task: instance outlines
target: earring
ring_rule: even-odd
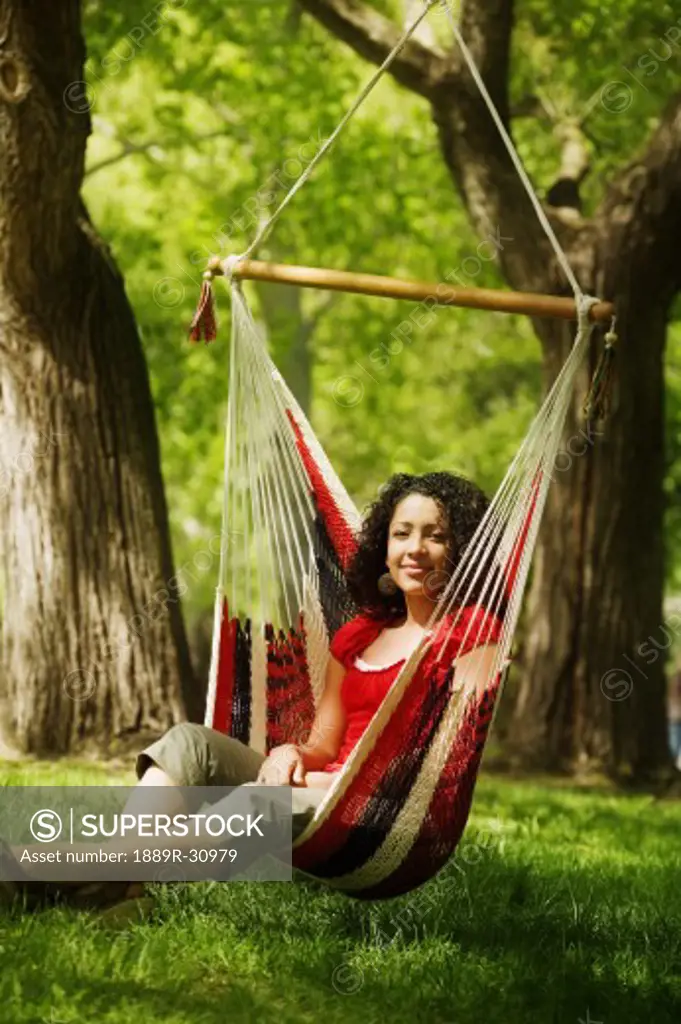
[[[385,596],[391,596],[395,594],[399,588],[389,572],[384,572],[379,578],[377,582],[377,586],[380,593]]]

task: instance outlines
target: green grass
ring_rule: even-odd
[[[105,926],[92,914],[59,908],[28,915],[15,909],[0,916],[0,1023],[5,1024],[100,1024],[223,1024],[270,1021],[279,1024],[424,1021],[447,1024],[578,1024],[579,1019],[606,1024],[680,1024],[681,1012],[681,808],[675,803],[545,783],[511,781],[482,773],[465,837],[449,867],[419,892],[371,906],[331,892],[313,882],[149,886],[158,903],[154,919],[119,931]],[[133,784],[133,773],[64,762],[6,765],[0,772],[4,784]]]

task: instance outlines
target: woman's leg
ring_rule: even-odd
[[[195,813],[204,801],[201,795],[192,800],[190,793],[181,794],[178,787],[234,787],[246,784],[254,785],[265,755],[226,735],[197,723],[179,723],[138,755],[135,768],[139,780],[122,813],[148,813],[152,800],[154,813],[174,814]],[[335,776],[324,772],[309,772],[306,777],[306,787],[294,787],[292,837],[296,838],[309,822]],[[132,835],[121,839],[113,839],[96,845],[110,853],[127,853],[144,845],[155,846],[159,841],[143,839]],[[75,852],[92,850],[93,843],[55,844],[49,849]],[[194,837],[181,837],[172,842],[179,849],[197,844]],[[25,863],[26,873],[42,878],[45,868]],[[39,845],[12,849],[17,858],[25,850],[43,850]],[[231,800],[229,796],[215,805],[215,812],[219,814],[220,806]],[[149,792],[150,785],[156,788],[152,798]],[[187,806],[186,795],[193,806]]]
[[[138,754],[135,767],[138,783],[125,805],[124,813],[141,813],[149,810],[149,787],[156,787],[153,798],[154,812],[172,815],[192,811],[178,787],[256,785],[255,780],[265,756],[236,740],[209,728],[193,723],[181,723],[171,728],[162,738]],[[292,839],[296,837],[307,825],[333,779],[329,772],[308,773],[307,784],[315,788],[294,787]],[[110,853],[126,853],[145,844],[138,838],[130,837],[125,839],[112,840],[97,845]],[[122,891],[113,901],[142,894],[143,886],[139,883],[102,883],[94,885],[112,889],[121,885]],[[51,845],[51,850],[63,849],[72,852],[92,850],[93,843]],[[76,892],[83,887],[83,882],[60,881],[47,888]],[[45,876],[39,866],[23,863],[24,874],[38,879]],[[42,851],[42,845],[12,848],[12,852],[17,859],[25,849]],[[174,841],[174,846],[195,845],[197,840],[180,838]],[[97,895],[88,897],[91,901],[90,906],[101,905]],[[94,887],[85,882],[84,889]]]
[[[174,727],[161,739],[140,753],[136,763],[136,772],[140,781],[125,806],[125,813],[135,813],[145,805],[144,786],[167,787],[168,795],[159,811],[166,813],[184,813],[187,808],[182,796],[177,790],[178,786],[221,786],[256,785],[255,779],[265,757],[247,746],[214,730],[190,723],[183,723]],[[326,791],[335,779],[335,773],[313,771],[306,773],[305,786],[295,788],[294,815],[306,806],[313,808],[323,799],[316,791]],[[294,822],[294,837],[300,823]]]
[[[195,813],[204,801],[198,794],[193,800],[188,792],[190,807],[178,787],[238,786],[255,780],[265,756],[235,739],[197,723],[178,723],[137,756],[135,768],[139,781],[121,813],[148,813],[153,806],[154,813],[174,814]],[[158,842],[132,835],[119,839],[112,839],[96,845],[110,853],[127,853],[144,845],[155,846]],[[50,851],[76,852],[93,850],[93,843],[55,843],[50,845]],[[45,867],[24,862],[25,873],[43,877]],[[42,850],[41,844],[11,848],[16,858],[25,850]],[[183,837],[173,842],[179,848],[192,845],[192,837]],[[149,791],[150,786],[156,787],[152,796]]]
[[[233,738],[202,725],[194,723],[181,723],[171,728],[165,735],[137,755],[135,770],[139,781],[123,810],[128,813],[135,813],[148,804],[147,786],[166,787],[168,796],[157,794],[153,805],[162,813],[183,813],[188,809],[181,793],[177,792],[177,787],[238,786],[255,780],[265,756]]]
[[[233,787],[242,785],[257,786],[256,778],[265,756],[237,740],[204,726],[191,723],[182,723],[174,727],[159,740],[139,754],[136,763],[136,772],[140,781],[126,804],[125,811],[129,813],[141,812],[149,804],[142,787],[150,785],[158,785],[167,789],[168,795],[162,799],[163,806],[157,806],[158,794],[154,798],[154,811],[165,813],[184,813],[187,809],[177,786],[210,786]],[[335,773],[321,772],[307,772],[304,786],[292,787],[292,840],[296,838],[308,824],[335,778]],[[213,813],[227,815],[232,798],[231,794],[213,805]]]

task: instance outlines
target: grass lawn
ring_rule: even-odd
[[[482,771],[466,835],[449,867],[419,892],[371,906],[328,891],[316,883],[197,883],[149,887],[158,904],[152,920],[118,929],[103,925],[94,913],[57,908],[34,914],[0,910],[0,1024],[227,1024],[245,1021],[284,1024],[425,1021],[443,1024],[675,1024],[681,1022],[681,806],[677,803],[542,782],[517,782]],[[9,764],[0,766],[0,783],[19,785],[134,784],[134,774],[76,762]]]

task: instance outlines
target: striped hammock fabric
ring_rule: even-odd
[[[415,888],[436,873],[452,854],[466,824],[483,749],[503,687],[515,625],[577,371],[586,352],[591,332],[588,310],[593,298],[581,301],[575,344],[479,527],[437,601],[422,641],[403,665],[381,705],[293,849],[293,863],[298,869],[354,896],[368,899],[391,897]],[[225,487],[220,575],[216,598],[213,647],[205,723],[265,753],[281,743],[306,741],[324,685],[330,642],[339,628],[357,614],[344,578],[357,544],[361,518],[302,411],[268,353],[237,280],[231,280],[232,326],[225,460]],[[498,642],[486,648],[487,668],[461,672],[462,656],[486,644],[491,617],[499,620]]]

